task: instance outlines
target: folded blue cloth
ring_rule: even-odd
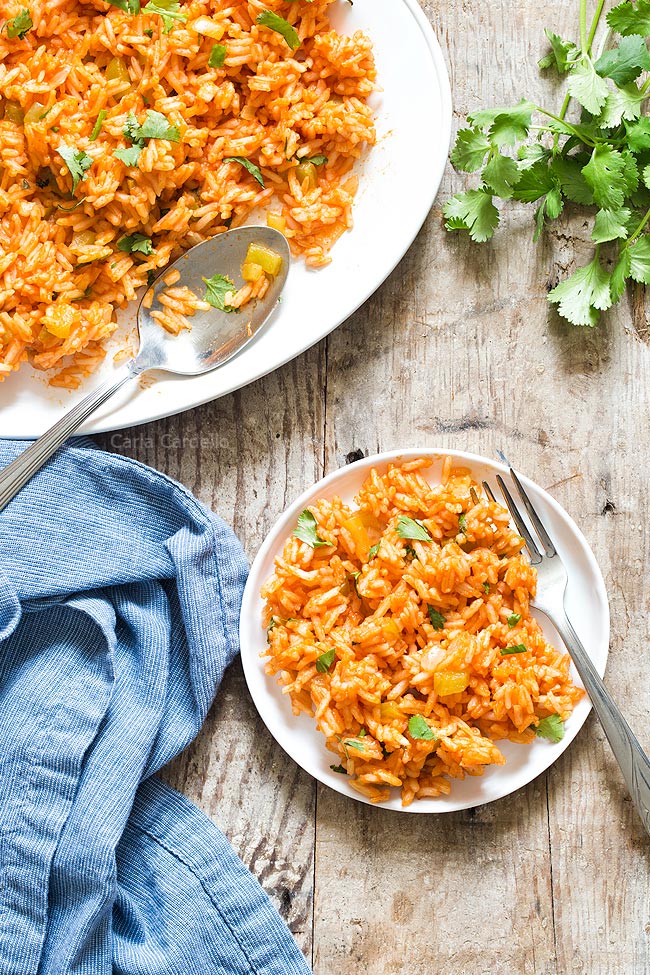
[[[96,451],[85,444],[62,450],[0,514],[0,973],[12,975],[309,975],[306,963],[275,909],[213,824],[197,808],[153,775],[198,734],[226,667],[238,650],[238,613],[247,570],[242,551],[231,530],[177,483],[131,460]],[[0,467],[9,462],[26,445],[0,441]]]

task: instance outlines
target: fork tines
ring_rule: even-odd
[[[496,478],[512,518],[528,549],[532,564],[537,564],[542,561],[543,556],[523,515],[500,474],[496,474]],[[547,558],[555,555],[556,551],[546,529],[538,515],[531,501],[515,471],[510,467],[509,472],[534,529],[543,545]],[[484,480],[483,487],[489,499],[496,502],[494,494],[489,484]]]

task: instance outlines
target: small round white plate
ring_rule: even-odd
[[[319,271],[308,270],[303,262],[294,260],[280,307],[265,329],[242,353],[218,370],[200,377],[178,378],[159,373],[148,376],[142,385],[129,384],[90,419],[80,433],[102,432],[134,425],[177,413],[217,398],[258,379],[306,350],[344,321],[379,287],[411,245],[432,205],[444,171],[451,133],[451,98],[447,72],[438,42],[417,0],[355,0],[354,5],[340,0],[331,8],[333,24],[345,35],[363,29],[374,45],[381,91],[373,95],[379,143],[365,155],[357,170],[361,182],[353,211],[354,227],[333,248],[331,265]],[[37,437],[86,393],[117,371],[110,354],[102,367],[79,391],[71,392],[47,386],[47,377],[25,365],[0,385],[0,437]],[[134,309],[128,310],[113,349],[134,333]]]
[[[262,622],[263,601],[260,596],[261,587],[273,572],[274,560],[281,553],[285,539],[291,534],[301,511],[318,498],[338,496],[350,503],[373,466],[383,473],[390,462],[400,462],[419,457],[430,457],[434,463],[424,474],[432,484],[439,482],[444,457],[451,456],[457,465],[469,468],[478,483],[486,480],[496,487],[495,474],[508,475],[505,465],[478,456],[457,451],[423,448],[375,455],[334,472],[303,493],[279,519],[263,544],[253,564],[244,594],[240,624],[241,654],[248,687],[263,722],[287,754],[309,774],[340,793],[361,802],[369,802],[349,786],[347,777],[330,770],[334,760],[312,718],[293,715],[288,698],[282,694],[275,677],[266,676],[262,657],[268,645]],[[524,476],[520,477],[547,527],[566,566],[569,579],[566,597],[566,611],[601,676],[605,672],[609,643],[609,609],[603,576],[583,535],[562,507],[544,490]],[[566,723],[565,737],[557,745],[538,738],[529,746],[506,741],[498,743],[507,761],[505,765],[488,767],[483,776],[452,780],[450,796],[419,800],[404,809],[397,789],[381,807],[411,813],[443,813],[473,807],[510,795],[547,769],[567,748],[584,723],[592,706],[586,697],[581,700]],[[561,639],[541,613],[538,618],[547,639],[557,647],[562,647]],[[574,667],[571,674],[575,683],[582,686]]]

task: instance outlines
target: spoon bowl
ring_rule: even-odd
[[[131,366],[132,372],[155,368],[180,375],[195,376],[220,366],[250,343],[268,320],[277,305],[288,275],[291,257],[287,240],[280,232],[264,226],[252,227],[247,226],[229,231],[196,245],[167,267],[154,283],[151,309],[146,308],[141,300],[137,315],[141,349]],[[238,311],[226,312],[212,307],[207,311],[197,311],[191,318],[191,329],[173,335],[160,326],[151,316],[151,310],[165,311],[159,301],[160,295],[168,288],[163,279],[173,270],[180,272],[180,279],[173,287],[185,285],[199,297],[205,293],[205,279],[219,274],[233,280],[235,291],[244,284],[240,271],[251,242],[267,247],[282,256],[282,265],[263,298],[251,302]]]
[[[146,309],[141,299],[137,315],[140,344],[138,353],[118,378],[107,381],[91,392],[13,461],[0,472],[0,512],[52,455],[81,425],[93,412],[121,387],[146,371],[156,369],[186,376],[196,376],[210,371],[225,363],[250,343],[268,320],[277,305],[289,271],[290,253],[285,236],[271,228],[250,226],[225,232],[193,247],[167,268],[154,284],[151,309]],[[197,311],[191,320],[191,328],[174,335],[168,332],[151,317],[151,310],[163,310],[159,296],[169,286],[163,281],[170,271],[178,270],[181,276],[176,284],[187,287],[200,298],[205,292],[205,279],[219,273],[233,281],[235,291],[243,284],[241,269],[251,243],[264,245],[282,256],[282,265],[263,298],[254,300],[237,311],[227,312],[211,307],[209,311]]]

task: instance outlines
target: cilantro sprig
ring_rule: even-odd
[[[535,205],[533,238],[537,242],[548,222],[558,219],[567,203],[589,209],[594,250],[592,258],[549,292],[548,299],[568,322],[581,326],[596,326],[601,314],[622,298],[628,280],[650,285],[650,121],[647,104],[650,97],[650,0],[624,0],[607,13],[608,26],[617,36],[614,44],[597,58],[592,51],[604,4],[599,3],[590,26],[587,22],[585,1],[580,3],[578,39],[565,39],[547,29],[548,50],[538,63],[541,70],[557,75],[567,88],[561,108],[551,111],[524,98],[513,107],[475,111],[458,134],[450,160],[459,171],[479,174],[479,185],[456,194],[443,207],[448,231],[465,231],[475,243],[489,240],[500,223],[500,212],[494,200],[511,200]]]

